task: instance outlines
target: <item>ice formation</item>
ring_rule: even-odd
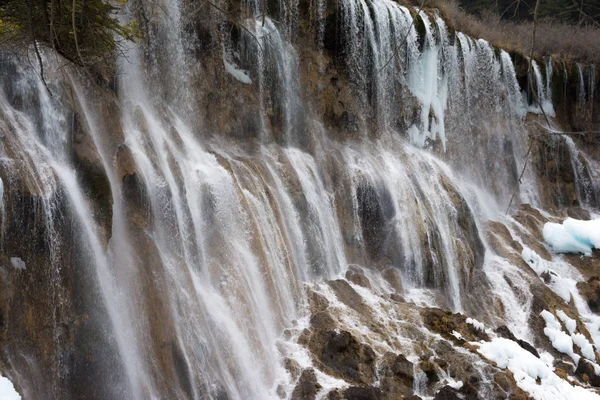
[[[561,224],[548,222],[544,225],[543,232],[544,240],[551,246],[553,250],[559,253],[582,253],[586,255],[591,255],[593,248],[600,248],[600,220],[585,221],[568,218]]]
[[[226,72],[232,76],[237,80],[242,83],[251,85],[252,81],[248,75],[247,71],[239,69],[235,64],[229,62],[226,58],[225,54],[223,54],[223,62]]]
[[[0,400],[20,400],[21,397],[14,387],[13,383],[8,379],[0,375]]]

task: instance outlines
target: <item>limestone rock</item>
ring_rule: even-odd
[[[324,372],[345,380],[348,382],[361,385],[369,385],[374,381],[375,375],[375,360],[376,356],[371,347],[366,344],[361,343],[353,336],[348,332],[343,330],[339,332],[331,330],[327,331],[318,331],[312,336],[308,345],[316,359],[317,362]]]
[[[313,368],[308,368],[303,371],[295,388],[290,399],[295,400],[313,400],[316,398],[316,394],[319,392],[322,387],[318,382]]]

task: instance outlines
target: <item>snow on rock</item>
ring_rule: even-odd
[[[570,336],[563,331],[561,326],[552,313],[544,309],[540,314],[546,323],[546,327],[544,329],[544,333],[549,339],[556,350],[570,356],[578,363],[578,356],[573,351],[573,342]]]
[[[544,226],[543,233],[544,240],[551,246],[554,251],[561,253],[582,253],[586,255],[591,255],[593,248],[600,248],[600,219],[585,221],[568,218],[561,224],[547,222]]]
[[[572,386],[566,381],[557,376],[549,366],[529,352],[520,347],[516,342],[503,338],[495,338],[490,342],[479,342],[478,352],[486,358],[495,362],[501,368],[507,368],[513,373],[517,385],[536,400],[565,400],[576,399],[581,400],[600,399],[599,395],[579,386]],[[539,384],[535,381],[540,378]]]
[[[535,271],[537,275],[541,275],[543,273],[547,271],[547,267],[545,263],[537,253],[528,247],[524,246],[521,256],[524,261],[527,262],[530,267]]]
[[[480,331],[485,331],[485,325],[475,319],[468,317],[465,322],[468,324],[472,325],[474,328]]]
[[[223,62],[226,72],[228,73],[240,82],[246,84],[250,84],[253,82],[248,75],[247,71],[239,69],[235,64],[229,62],[226,58],[225,54],[223,54]]]
[[[25,270],[26,268],[26,264],[21,258],[17,257],[11,257],[10,259],[12,267],[18,270]]]
[[[582,333],[575,333],[576,327],[576,321],[567,316],[563,310],[557,310],[556,313],[561,321],[563,322],[570,334],[570,336],[563,331],[561,325],[549,311],[545,310],[540,314],[546,322],[546,327],[544,330],[545,335],[550,339],[554,348],[560,352],[570,355],[577,365],[580,358],[573,350],[573,344],[577,345],[581,350],[581,354],[590,361],[595,362],[595,351],[593,346]]]
[[[592,345],[583,334],[577,333],[571,336],[573,343],[580,347],[582,356],[589,360],[595,361],[595,353],[594,349]]]
[[[570,334],[574,334],[576,329],[576,321],[567,316],[565,312],[562,310],[557,310],[556,313],[559,318],[563,323],[569,332]]]
[[[10,380],[0,375],[0,400],[21,400],[21,396],[19,394],[15,389],[14,386]]]

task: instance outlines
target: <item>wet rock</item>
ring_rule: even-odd
[[[365,183],[356,188],[356,197],[358,204],[358,213],[362,230],[362,235],[364,239],[367,251],[372,261],[377,262],[389,256],[386,252],[386,242],[392,226],[387,223],[393,219],[394,211],[392,196],[385,186]]]
[[[520,339],[517,339],[514,335],[509,329],[509,328],[503,325],[503,326],[498,327],[495,331],[499,336],[516,342],[520,345],[519,346],[528,351],[532,354],[538,358],[540,357],[536,349],[532,345],[525,341]]]
[[[495,252],[504,256],[508,257],[510,253],[507,252],[505,246],[508,246],[516,252],[520,254],[523,249],[522,245],[512,237],[511,233],[505,225],[499,222],[494,221],[490,221],[485,224],[488,242],[493,248]]]
[[[343,400],[342,395],[339,390],[340,389],[336,389],[329,392],[326,397],[327,400]]]
[[[595,387],[600,387],[600,376],[595,373],[595,369],[592,363],[587,360],[582,358],[579,363],[575,372],[575,376],[577,376],[582,382],[587,383]]]
[[[291,375],[293,379],[297,378],[300,372],[301,368],[297,361],[293,360],[295,359],[286,358],[284,360],[284,366],[286,369]]]
[[[562,377],[563,375],[566,376],[571,375],[574,371],[575,367],[572,363],[566,362],[562,360],[555,360],[553,364],[555,371],[556,374]]]
[[[333,331],[319,331],[313,334],[308,345],[321,369],[326,373],[355,384],[368,385],[374,381],[375,373],[375,360],[376,356],[371,347],[365,344],[359,343],[357,339],[348,332],[343,330],[339,332]]]
[[[435,365],[432,361],[428,360],[424,361],[419,364],[419,368],[426,374],[427,378],[430,383],[439,381],[439,378],[436,366]]]
[[[466,341],[481,340],[489,341],[489,336],[483,331],[477,329],[473,326],[466,323],[466,316],[459,314],[453,314],[449,312],[434,308],[427,308],[422,311],[423,320],[426,326],[431,330],[440,334],[447,339],[456,342],[459,340],[452,332],[458,332]]]
[[[405,298],[402,296],[396,293],[394,293],[390,295],[390,300],[391,300],[397,303],[403,303],[405,302]]]
[[[405,358],[402,354],[398,355],[388,352],[383,357],[379,369],[380,387],[387,395],[404,396],[412,393],[412,391],[414,380],[414,373],[413,364]]]
[[[434,400],[462,400],[463,398],[459,394],[457,390],[449,386],[445,386],[437,392],[434,398]]]
[[[468,381],[467,383],[463,383],[462,387],[460,389],[456,389],[448,385],[441,388],[435,395],[434,400],[475,400],[479,399],[477,391]]]
[[[390,267],[382,271],[382,275],[394,290],[398,293],[403,293],[403,289],[402,278],[400,272],[397,268]]]
[[[310,307],[313,313],[314,313],[325,310],[329,305],[329,304],[326,298],[320,294],[311,290],[308,291],[308,296]]]
[[[364,274],[362,268],[356,265],[350,265],[345,275],[346,279],[351,282],[357,285],[367,288],[372,288],[369,280]]]
[[[574,207],[569,207],[567,210],[567,215],[572,218],[580,220],[584,220],[586,221],[591,220],[591,216],[588,210],[578,206]]]
[[[383,400],[383,394],[380,388],[373,387],[349,387],[344,393],[344,400]]]
[[[283,386],[282,385],[278,385],[276,389],[276,392],[278,396],[282,399],[285,399],[287,396],[287,394]]]
[[[580,282],[576,285],[581,295],[587,302],[589,307],[592,312],[597,313],[600,311],[600,278],[596,276],[592,276],[587,282]]]
[[[325,312],[319,312],[311,317],[310,322],[311,327],[315,329],[322,330],[330,330],[335,328],[336,324],[335,320],[333,319],[329,313]]]
[[[353,289],[347,281],[343,280],[336,280],[328,282],[328,283],[335,293],[336,297],[343,303],[349,307],[355,310],[359,313],[363,315],[369,315],[369,311],[368,307],[364,303],[362,297]]]
[[[316,394],[319,392],[322,387],[318,382],[313,368],[308,368],[303,371],[295,388],[290,399],[295,400],[312,400],[316,398]]]

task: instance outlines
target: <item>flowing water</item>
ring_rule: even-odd
[[[66,203],[78,234],[79,250],[94,288],[83,301],[95,306],[107,347],[96,366],[104,398],[159,398],[170,397],[251,399],[277,398],[276,384],[289,382],[282,361],[283,329],[300,324],[306,312],[305,285],[343,276],[349,264],[400,273],[407,299],[464,311],[473,268],[483,270],[508,309],[529,308],[530,296],[515,296],[498,270],[517,276],[508,262],[488,252],[478,232],[484,220],[501,215],[514,191],[518,202],[537,204],[539,197],[534,174],[529,170],[518,183],[529,144],[523,119],[527,111],[554,115],[551,93],[552,63],[546,62],[544,78],[537,63],[533,62],[539,106],[526,104],[509,54],[458,32],[455,37],[439,16],[421,12],[415,24],[409,10],[389,0],[343,0],[340,5],[339,40],[355,93],[366,110],[364,118],[376,123],[349,140],[336,140],[305,99],[300,77],[301,61],[293,42],[299,19],[298,2],[279,2],[280,21],[262,17],[260,4],[251,1],[241,40],[234,40],[223,27],[222,60],[235,85],[250,85],[259,93],[257,145],[250,147],[238,138],[226,138],[202,128],[208,116],[199,108],[193,82],[197,75],[194,47],[203,45],[186,27],[186,12],[180,0],[165,1],[148,36],[163,47],[158,53],[132,43],[118,63],[118,99],[111,109],[86,75],[49,67],[51,98],[33,70],[2,59],[0,98],[0,216],[3,228],[10,203],[3,202],[17,177],[40,199],[34,211],[42,216],[52,255],[47,268],[61,274],[59,222]],[[73,151],[75,117],[96,164],[103,170],[107,183],[102,192],[111,211],[98,210]],[[595,177],[583,176],[585,157],[569,142],[582,203],[590,205],[600,197]],[[507,323],[527,338],[524,313],[515,313]],[[322,21],[326,8],[322,1],[311,2],[312,14]],[[324,22],[315,29],[321,51],[326,31]],[[53,302],[65,301],[58,277]],[[273,114],[281,121],[281,132],[272,129]],[[53,55],[47,54],[48,65],[58,67]]]

